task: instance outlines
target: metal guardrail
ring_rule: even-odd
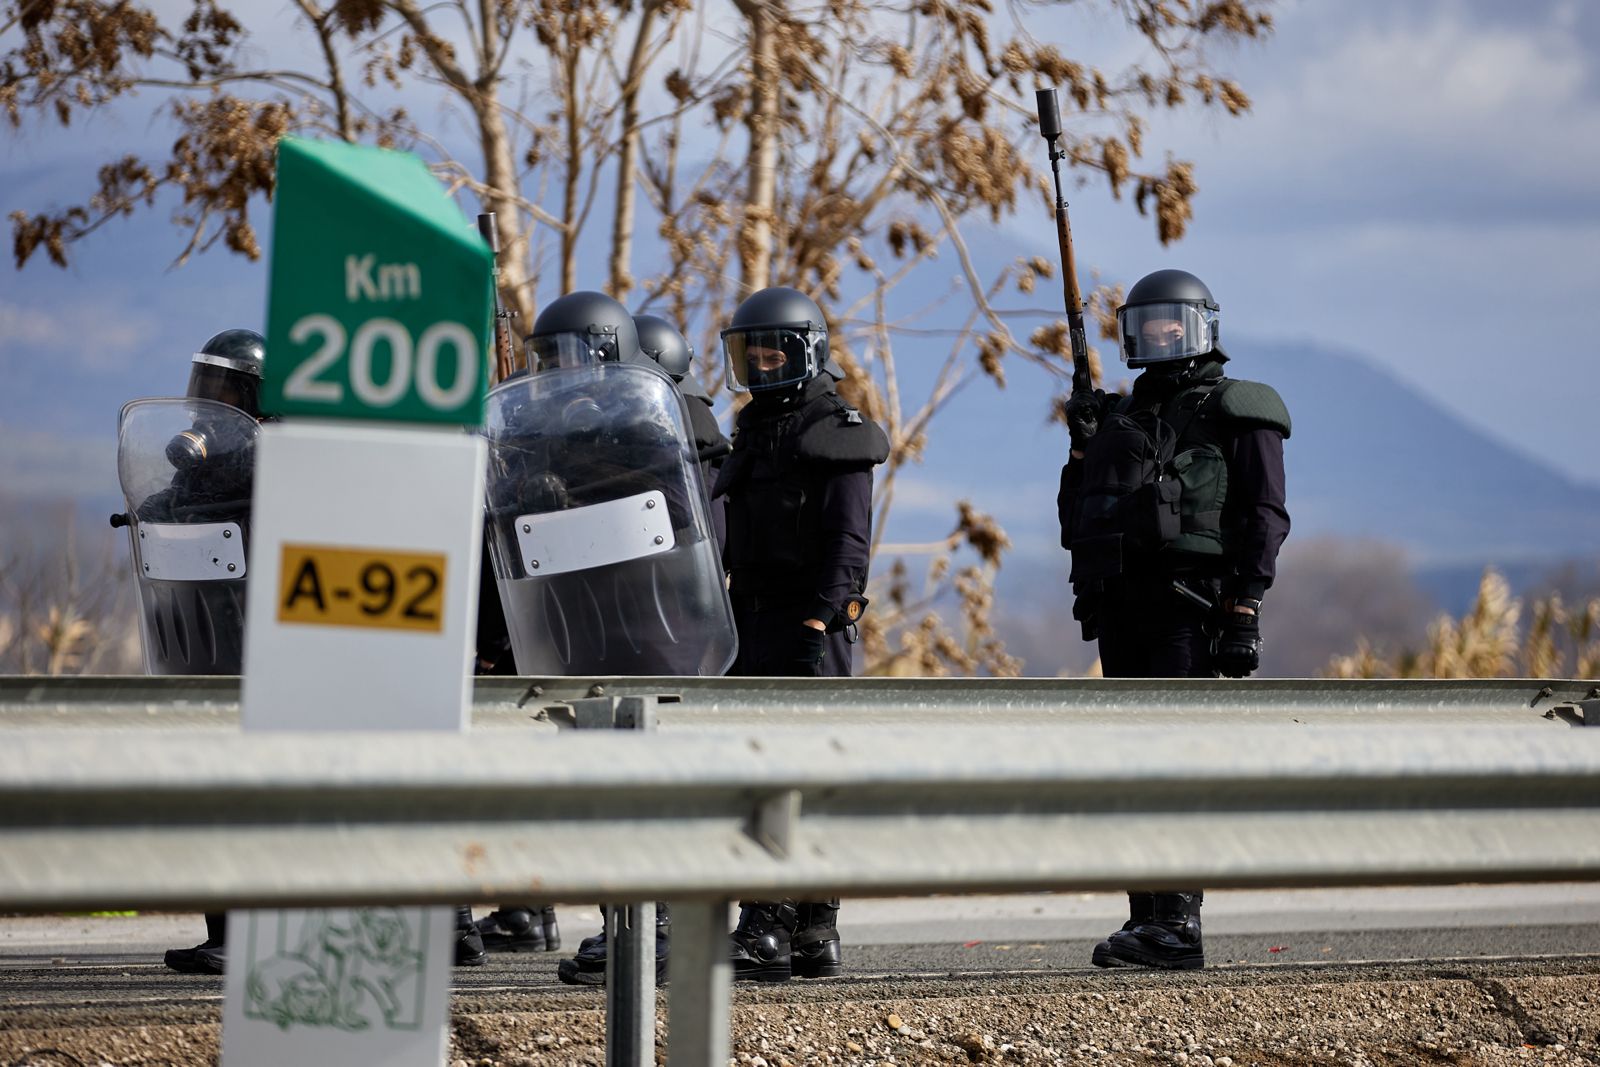
[[[1557,726],[1600,723],[1600,697],[1590,682],[1054,681],[643,679],[479,680],[471,734],[238,734],[236,679],[2,679],[0,694],[0,908],[79,910],[101,906],[217,908],[461,902],[470,899],[670,901],[673,911],[670,1063],[727,1063],[727,900],[943,892],[1600,879],[1600,732]],[[653,1059],[653,998],[638,975],[612,997],[610,1049],[642,1064]],[[655,720],[666,732],[554,729]]]
[[[1580,702],[1600,699],[1600,684],[1594,681],[1522,679],[1453,680],[1208,679],[1175,681],[1154,679],[1025,679],[477,678],[473,703],[474,729],[561,723],[563,717],[540,713],[581,698],[601,695],[662,697],[656,717],[663,729],[845,725],[922,726],[939,724],[991,726],[1173,724],[1240,722],[1328,725],[1344,722],[1506,724],[1573,715]],[[62,678],[0,676],[0,727],[110,728],[232,727],[238,723],[239,680],[225,677],[86,676]]]
[[[829,730],[794,735],[574,732],[480,743],[471,736],[9,733],[0,749],[0,906],[24,908],[281,906],[448,902],[466,899],[635,900],[1049,889],[1115,889],[1132,885],[1283,886],[1600,877],[1600,731],[1479,727],[1321,728],[1233,726],[1163,730],[1063,726],[1016,735],[977,729]]]

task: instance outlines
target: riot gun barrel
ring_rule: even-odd
[[[1042,136],[1053,144],[1062,134],[1056,89],[1052,88],[1036,90],[1036,108]]]
[[[1036,108],[1041,135],[1047,141],[1056,194],[1055,209],[1058,238],[1063,271],[1063,292],[1068,319],[1073,365],[1073,393],[1087,392],[1093,389],[1082,309],[1083,301],[1077,278],[1067,202],[1061,192],[1060,161],[1065,154],[1060,144],[1062,130],[1056,91],[1052,88],[1036,90]]]
[[[478,214],[477,219],[478,229],[494,255],[498,257],[500,246],[496,213],[492,212]],[[495,266],[495,273],[498,277],[498,262]]]
[[[516,370],[513,353],[511,319],[515,313],[505,308],[501,300],[499,282],[501,272],[498,259],[500,248],[497,220],[495,212],[484,212],[477,216],[477,228],[493,254],[494,301],[495,311],[494,338],[496,369],[496,379],[503,381]]]

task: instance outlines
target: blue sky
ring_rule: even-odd
[[[1073,219],[1085,256],[1114,276],[1131,278],[1161,266],[1184,266],[1205,277],[1223,307],[1225,333],[1316,341],[1366,353],[1495,436],[1544,457],[1573,478],[1600,485],[1600,457],[1591,428],[1600,375],[1590,322],[1600,299],[1600,5],[1580,0],[1469,3],[1462,0],[1307,0],[1281,7],[1275,39],[1219,59],[1254,97],[1248,118],[1162,117],[1150,140],[1195,161],[1200,187],[1193,229],[1182,242],[1164,251],[1126,215],[1081,210]]]
[[[1155,164],[1165,152],[1195,161],[1200,189],[1191,234],[1171,249],[1158,246],[1150,222],[1093,188],[1072,196],[1080,265],[1126,281],[1163,266],[1180,266],[1203,275],[1223,305],[1224,336],[1313,340],[1365,353],[1501,441],[1545,459],[1573,479],[1600,486],[1593,423],[1600,369],[1588,322],[1600,292],[1600,4],[1576,0],[1528,0],[1514,4],[1452,0],[1286,0],[1274,39],[1212,55],[1254,97],[1254,113],[1244,119],[1187,111],[1158,118],[1146,140]],[[112,491],[115,409],[127,398],[181,391],[189,352],[212,331],[261,323],[266,269],[217,251],[169,271],[181,243],[162,209],[110,225],[77,248],[75,267],[63,272],[38,258],[23,271],[0,274],[0,494]],[[172,135],[136,108],[69,132],[0,132],[0,214],[71,202],[88,193],[94,167],[120,149],[160,153]],[[1031,215],[1005,222],[983,242],[1008,253],[1054,254],[1052,231]],[[930,465],[915,473],[924,489],[937,488],[939,472]],[[1239,373],[1271,380],[1271,367],[1240,368]],[[1360,412],[1350,413],[1351,432],[1360,433]],[[1010,396],[1031,382],[1019,373]],[[961,434],[958,418],[940,432]]]

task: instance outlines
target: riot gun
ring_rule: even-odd
[[[1088,355],[1082,306],[1083,301],[1077,278],[1067,202],[1062,194],[1060,162],[1066,153],[1061,146],[1062,131],[1056,89],[1048,88],[1036,90],[1037,113],[1041,135],[1047,141],[1055,191],[1055,216],[1063,270],[1063,288],[1069,327],[1073,365],[1072,394],[1092,393],[1093,385]]]
[[[503,381],[517,370],[513,352],[511,320],[517,313],[504,307],[500,295],[500,267],[499,263],[500,243],[495,212],[487,212],[477,215],[478,229],[491,250],[493,257],[494,304],[495,308],[494,343],[496,367],[496,380]]]

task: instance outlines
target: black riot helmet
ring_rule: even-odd
[[[578,291],[558,298],[544,307],[535,320],[533,330],[526,340],[530,365],[535,372],[561,367],[581,366],[599,362],[635,362],[639,352],[638,334],[632,317],[623,305],[611,297],[595,291]]]
[[[677,383],[681,383],[689,371],[694,355],[694,350],[680,331],[665,319],[652,315],[635,315],[634,320],[637,331],[640,351],[653,360]]]
[[[1210,354],[1216,349],[1219,335],[1219,306],[1206,286],[1197,276],[1181,270],[1165,269],[1147,275],[1134,285],[1117,311],[1122,361],[1131,367],[1143,367],[1179,360],[1189,360]]]
[[[188,397],[214,400],[231,405],[256,418],[260,417],[259,397],[265,348],[264,338],[254,331],[246,329],[230,329],[214,335],[192,357],[190,376],[186,393]]]
[[[812,299],[794,288],[770,287],[754,293],[738,306],[729,326],[720,333],[727,360],[728,384],[733,391],[758,393],[798,386],[822,373],[829,363],[827,327],[820,308]]]

